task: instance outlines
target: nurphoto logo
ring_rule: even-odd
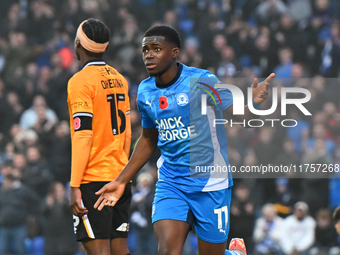
[[[201,114],[206,116],[207,112],[207,94],[212,98],[216,106],[217,105],[213,93],[214,93],[222,105],[222,103],[218,91],[224,89],[228,89],[231,91],[233,98],[233,115],[244,115],[245,111],[245,98],[241,89],[234,85],[228,84],[223,84],[219,83],[214,86],[214,88],[204,83],[198,82],[203,85],[204,85],[210,89],[212,93],[202,87],[200,89],[205,91],[206,93],[201,95]],[[294,105],[306,116],[312,115],[303,104],[307,103],[311,98],[311,92],[304,88],[288,87],[282,87],[280,95],[281,97],[281,116],[287,116],[287,105]],[[251,113],[260,116],[268,116],[276,111],[278,104],[278,90],[274,87],[271,92],[272,96],[272,104],[270,109],[263,110],[255,109],[252,97],[252,89],[250,86],[247,90],[247,105]],[[250,119],[249,121],[237,122],[230,121],[231,126],[236,124],[240,124],[244,126],[247,124],[251,127],[262,127],[265,122],[271,122],[271,126],[274,127],[274,123],[280,121],[283,127],[293,127],[297,125],[297,120],[291,119],[286,119],[282,120],[276,119]],[[221,124],[227,124],[229,120],[223,119],[214,119],[214,126]],[[302,98],[288,98],[288,93],[299,93],[305,96]]]

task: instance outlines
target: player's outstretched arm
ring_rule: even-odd
[[[258,83],[258,79],[256,78],[255,77],[252,86],[251,85],[252,89],[253,102],[258,105],[263,103],[267,98],[268,94],[268,90],[270,83],[270,82],[275,75],[275,73],[271,73],[265,80],[260,83]],[[248,106],[246,106],[244,115],[234,115],[234,117],[239,121],[248,120],[258,117],[249,110]],[[229,114],[233,115],[233,105],[226,110]]]
[[[149,129],[143,128],[143,133],[138,141],[130,159],[128,163],[123,170],[119,175],[117,179],[107,184],[95,194],[100,195],[93,208],[97,208],[101,211],[104,206],[109,206],[113,207],[122,195],[124,191],[126,185],[148,161],[157,147],[158,137],[158,130],[154,127]]]

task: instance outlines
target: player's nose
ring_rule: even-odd
[[[144,55],[145,60],[146,59],[150,59],[154,58],[154,55],[152,51],[150,51],[148,52]]]

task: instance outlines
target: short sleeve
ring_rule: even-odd
[[[68,87],[68,100],[70,115],[73,115],[72,116],[77,113],[88,113],[93,114],[92,93],[93,95],[93,93],[90,87],[84,83],[75,79],[71,79],[69,82]]]
[[[221,84],[221,83],[218,78],[214,75],[207,71],[199,78],[198,83],[198,88],[208,95],[207,98],[207,104],[211,106],[215,106],[221,109],[221,110],[225,110],[230,107],[233,103],[233,99],[232,94],[230,90],[225,88],[216,88],[216,84]]]
[[[137,104],[139,111],[141,115],[141,120],[143,128],[151,128],[155,126],[155,124],[149,116],[143,105],[142,101],[140,101],[140,97],[138,94],[137,99]]]

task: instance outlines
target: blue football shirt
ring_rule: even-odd
[[[179,64],[179,70],[175,79],[165,86],[157,85],[154,77],[150,77],[141,82],[138,89],[137,102],[141,115],[143,128],[157,127],[158,131],[158,146],[161,152],[161,156],[157,163],[159,181],[169,182],[184,190],[199,191],[209,191],[225,189],[233,185],[231,175],[227,170],[229,166],[227,140],[224,125],[214,125],[214,119],[222,119],[222,112],[233,104],[232,93],[227,89],[214,89],[215,85],[219,82],[216,76],[205,70]],[[207,115],[201,114],[202,94],[206,94],[207,108]]]

